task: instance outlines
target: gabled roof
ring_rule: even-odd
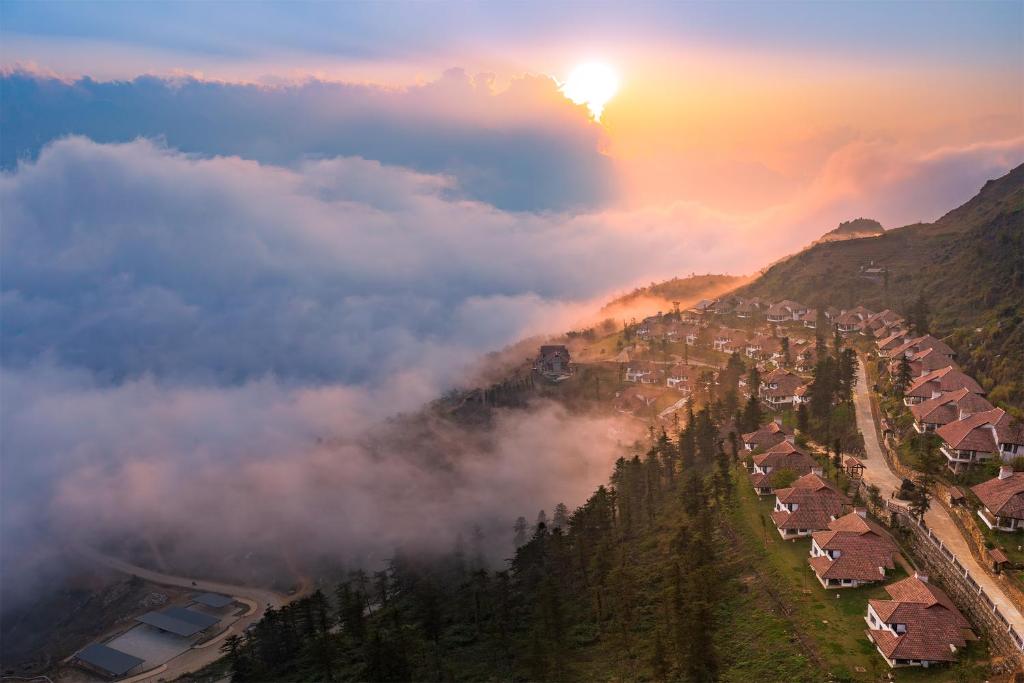
[[[946,593],[932,583],[922,580],[916,576],[911,576],[902,580],[886,586],[886,591],[896,602],[920,604],[925,607],[941,606],[950,612],[952,618],[963,628],[971,628],[971,624],[960,612]]]
[[[942,661],[952,661],[956,658],[950,646],[963,647],[966,643],[965,632],[971,628],[970,624],[942,590],[914,576],[885,587],[893,600],[869,600],[870,607],[884,622],[891,625],[904,624],[907,630],[903,633],[895,634],[886,630],[869,630],[870,635],[884,655],[890,659]]]
[[[892,350],[892,355],[897,356],[901,355],[907,351],[912,351],[916,353],[920,353],[928,349],[934,349],[947,356],[952,357],[956,355],[954,350],[949,346],[940,340],[929,334],[913,338],[908,338],[904,343]]]
[[[672,366],[668,374],[668,378],[679,379],[685,379],[688,383],[696,381],[702,373],[709,369],[701,366],[689,366],[681,363]]]
[[[815,530],[826,529],[833,516],[838,515],[848,500],[833,484],[812,473],[800,477],[789,487],[775,490],[777,501],[786,504],[797,504],[797,509],[793,511],[772,511],[772,518],[779,529],[810,529]]]
[[[915,421],[932,424],[944,425],[959,419],[962,412],[972,414],[993,410],[991,404],[983,397],[965,387],[957,390],[945,393],[937,397],[911,406],[910,409]]]
[[[775,422],[770,422],[760,427],[757,431],[744,434],[741,437],[744,443],[752,445],[756,448],[767,448],[775,445],[785,440],[787,435],[793,435],[792,430],[786,428]]]
[[[985,391],[981,387],[973,378],[950,366],[931,372],[917,379],[906,391],[906,396],[922,397],[928,399],[932,398],[932,393],[937,391],[942,392],[953,391],[965,387],[978,394],[984,395]]]
[[[977,413],[938,428],[936,432],[950,447],[960,450],[968,450],[982,452],[996,452],[999,448],[999,444],[1006,443],[1018,445],[1024,444],[1024,425],[1001,409],[995,408],[988,411]]]
[[[935,349],[927,349],[919,354],[915,354],[914,358],[909,362],[913,371],[919,374],[930,372],[947,367],[952,367],[959,370],[959,366],[953,361],[951,357]]]
[[[770,396],[786,397],[796,395],[797,389],[805,384],[804,380],[798,376],[793,374],[787,373],[787,374],[779,376],[771,380],[771,383],[777,385],[773,388],[770,386],[766,387],[763,392],[766,396]]]
[[[792,445],[787,441],[783,441],[764,453],[754,456],[752,461],[759,467],[769,467],[775,470],[784,469],[791,469],[797,474],[808,474],[812,468],[817,466],[816,460],[806,453]]]
[[[997,516],[1018,519],[1024,519],[1024,473],[1014,473],[1004,479],[994,478],[980,484],[976,485],[971,488],[988,510]]]
[[[879,349],[884,351],[897,348],[904,343],[906,336],[905,332],[900,331],[892,334],[878,342]]]
[[[881,569],[893,569],[896,546],[889,540],[872,534],[864,536],[834,532],[819,532],[812,534],[820,548],[841,553],[835,558],[821,556],[810,558],[810,564],[819,577],[825,579],[841,579],[864,581],[876,581],[882,579],[884,575]],[[817,539],[822,533],[829,536],[824,546]]]

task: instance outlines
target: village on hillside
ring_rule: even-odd
[[[713,406],[731,426],[720,434],[722,444],[731,442],[735,463],[743,465],[762,522],[784,541],[805,547],[805,566],[822,590],[858,596],[864,636],[889,667],[929,667],[956,662],[968,645],[982,637],[993,652],[1017,662],[1024,661],[1024,580],[1024,553],[1016,532],[1024,526],[1024,424],[1005,409],[989,403],[980,384],[958,367],[956,350],[929,333],[925,317],[910,320],[892,310],[816,308],[796,302],[726,296],[630,322],[606,337],[588,334],[542,348],[533,369],[548,382],[563,382],[578,372],[604,368],[609,402],[614,411],[649,423],[651,432],[678,433],[699,407]],[[570,346],[576,349],[580,360],[571,359]]]

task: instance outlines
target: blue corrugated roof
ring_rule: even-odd
[[[162,610],[162,613],[170,617],[198,625],[204,629],[209,627],[219,622],[219,618],[214,616],[180,607],[169,607]]]
[[[211,607],[216,608],[224,607],[234,602],[233,597],[215,593],[204,593],[193,597],[195,602]]]
[[[91,644],[79,652],[76,657],[80,660],[104,671],[113,676],[118,676],[126,674],[134,668],[142,664],[144,660],[102,644]]]
[[[136,620],[143,623],[168,632],[184,637],[191,636],[201,631],[205,628],[197,624],[157,612],[151,612],[138,616]]]

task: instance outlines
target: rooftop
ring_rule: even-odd
[[[79,652],[75,657],[79,660],[105,672],[112,676],[123,676],[139,665],[143,664],[144,660],[102,644],[90,644]]]

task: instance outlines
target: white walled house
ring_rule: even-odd
[[[898,551],[895,543],[886,531],[867,518],[865,508],[856,508],[853,512],[833,520],[826,530],[813,532],[809,563],[822,586],[826,588],[840,588],[855,587],[883,580],[887,570],[895,568],[894,558]]]
[[[920,666],[928,667],[957,661],[958,651],[975,638],[970,623],[942,590],[928,582],[927,575],[915,573],[915,575],[885,587],[892,599],[888,600],[869,599],[865,620],[868,627],[866,634],[890,667]]]
[[[979,518],[991,529],[1005,531],[1014,531],[1024,528],[1024,473],[1014,473],[1011,466],[1002,466],[997,477],[972,487],[972,491],[977,495],[983,506],[978,512]]]

